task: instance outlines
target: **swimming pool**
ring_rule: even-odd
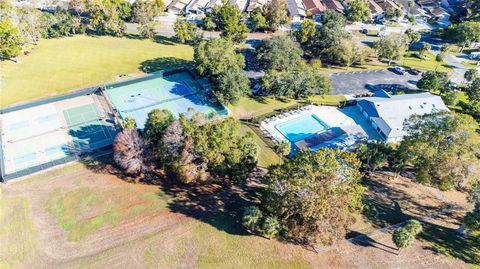
[[[311,136],[329,129],[329,126],[321,120],[316,116],[312,114],[306,114],[296,118],[280,124],[276,125],[275,128],[283,134],[289,141],[293,143]]]

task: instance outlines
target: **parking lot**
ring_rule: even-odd
[[[363,71],[353,72],[348,72],[334,73],[330,74],[333,84],[333,89],[331,94],[336,95],[354,95],[373,91],[379,89],[384,89],[388,91],[410,89],[416,89],[416,84],[421,76],[413,75],[407,72],[403,75],[396,73],[389,69],[384,69],[380,70]]]

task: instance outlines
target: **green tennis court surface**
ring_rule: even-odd
[[[226,115],[227,112],[223,106],[216,102],[209,101],[205,96],[202,88],[194,78],[187,72],[180,72],[168,76],[156,75],[149,77],[136,80],[116,86],[107,87],[106,92],[113,105],[118,111],[122,118],[130,117],[135,119],[139,128],[143,128],[149,112],[154,109],[167,109],[177,116],[180,114],[185,113],[190,109],[207,114],[214,112],[220,115]]]
[[[68,133],[72,138],[75,149],[79,151],[89,150],[105,146],[111,143],[115,132],[106,119],[100,112],[95,104],[89,104],[64,110],[65,119],[69,130]]]

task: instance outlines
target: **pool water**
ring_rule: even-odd
[[[293,143],[311,136],[324,131],[330,127],[313,114],[308,114],[277,125],[275,126],[287,139]]]

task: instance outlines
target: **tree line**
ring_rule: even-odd
[[[8,0],[0,0],[0,58],[18,60],[18,56],[28,51],[31,47],[36,45],[40,38],[56,38],[84,33],[89,30],[91,34],[121,36],[125,34],[126,22],[138,22],[138,29],[143,37],[153,38],[155,24],[154,19],[164,11],[165,7],[161,0],[142,0],[136,1],[132,4],[124,0],[73,0],[68,2],[68,6],[58,6],[54,11],[43,11],[27,6],[13,7]]]

